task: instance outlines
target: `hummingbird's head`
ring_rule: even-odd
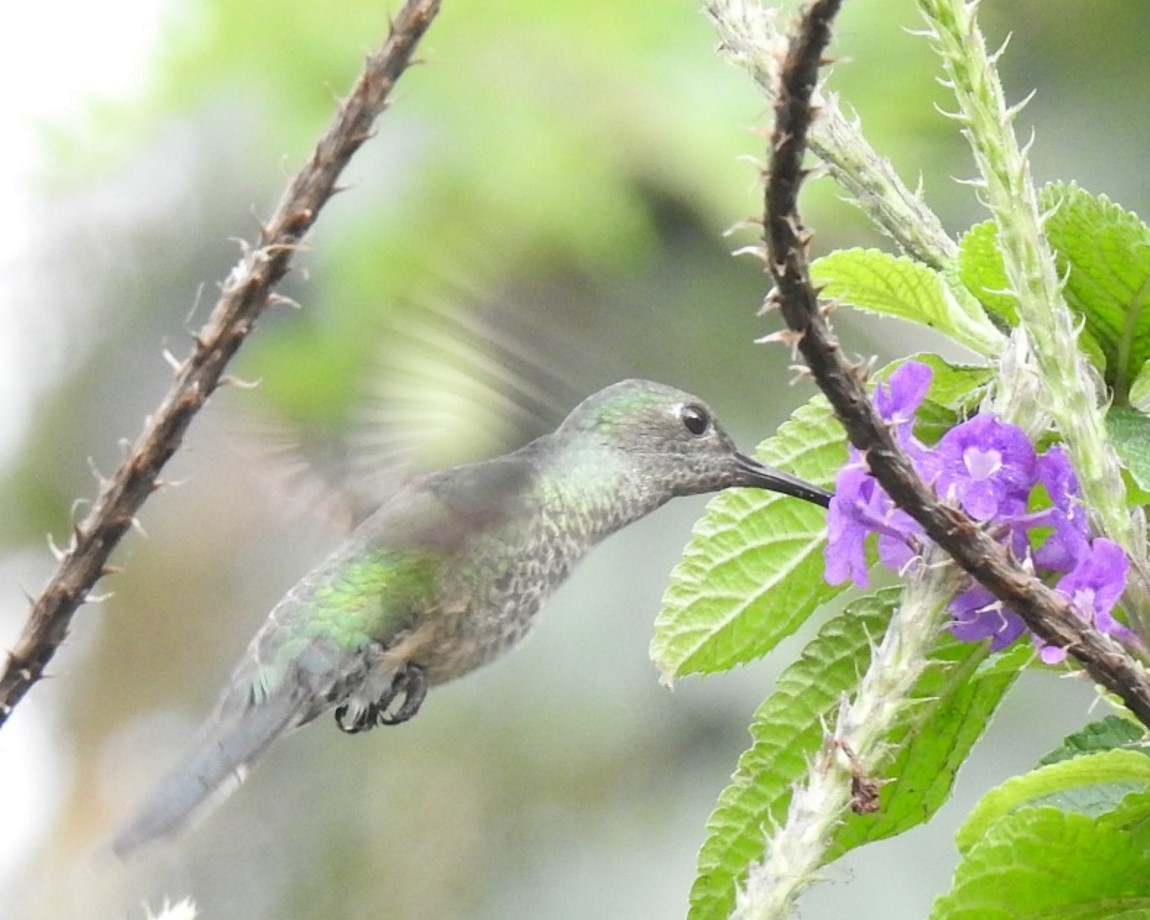
[[[586,398],[562,423],[557,434],[591,441],[627,465],[644,489],[666,497],[712,492],[732,487],[762,488],[827,506],[831,494],[794,476],[765,465],[738,450],[706,403],[689,393],[646,380],[631,379],[610,386]]]

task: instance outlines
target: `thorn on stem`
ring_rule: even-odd
[[[788,369],[793,373],[788,383],[793,386],[813,376],[812,372],[808,366],[804,364],[793,364]]]
[[[251,390],[259,387],[262,383],[262,378],[258,378],[254,380],[247,380],[231,375],[225,375],[219,379],[219,386],[234,386],[240,389],[247,390]]]
[[[780,343],[790,348],[791,360],[798,360],[799,346],[804,337],[804,333],[788,328],[784,328],[754,340],[756,344],[767,344]]]
[[[302,309],[301,305],[295,300],[285,295],[273,292],[268,295],[268,302],[269,306],[286,306],[298,310]]]
[[[59,547],[56,543],[54,538],[51,534],[47,534],[47,540],[48,546],[51,553],[57,562],[62,562],[68,553]]]
[[[733,251],[732,255],[737,257],[748,255],[758,259],[765,264],[767,260],[767,251],[766,246],[760,243],[756,243],[741,247]]]
[[[765,225],[761,217],[748,217],[736,222],[722,232],[723,237],[728,237],[744,230],[753,230],[760,233]]]

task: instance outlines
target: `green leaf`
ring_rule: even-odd
[[[896,835],[928,820],[950,797],[956,773],[986,728],[998,704],[1018,676],[1018,669],[985,675],[979,667],[989,657],[985,643],[962,642],[946,634],[931,657],[933,662],[916,685],[912,698],[916,703],[907,709],[885,741],[898,753],[889,767],[883,767],[883,774],[894,781],[884,784],[880,791],[881,808],[873,814],[848,815],[837,832],[831,849],[832,859],[857,846]]]
[[[882,635],[899,596],[899,589],[889,588],[851,604],[843,613],[828,622],[779,678],[775,690],[756,711],[750,728],[753,744],[740,758],[731,785],[724,790],[707,824],[708,836],[700,852],[697,878],[691,890],[690,920],[725,920],[733,908],[736,882],[744,876],[749,862],[762,856],[765,827],[783,818],[793,784],[804,775],[812,752],[823,742],[825,720],[832,716],[842,694],[854,687],[861,672],[868,666],[873,642]]]
[[[827,584],[824,578],[825,510],[812,505],[760,490],[726,491],[710,502],[670,579],[649,651],[667,681],[689,673],[721,671],[763,655],[802,624],[812,611],[846,588]],[[800,409],[757,449],[760,459],[817,483],[829,484],[847,456],[842,431],[825,400],[818,396]]]
[[[1017,299],[1010,291],[1002,258],[997,246],[997,230],[993,221],[986,221],[972,227],[960,240],[958,274],[963,283],[990,312],[1012,326],[1018,323]],[[1106,354],[1087,328],[1079,333],[1079,347],[1099,371],[1104,371],[1108,367]],[[1056,250],[1060,269],[1066,271],[1065,261]]]
[[[1132,382],[1128,395],[1128,403],[1129,407],[1143,413],[1150,413],[1150,361],[1146,361]]]
[[[1150,917],[1150,852],[1138,838],[1109,821],[1051,807],[1036,807],[1011,814],[992,824],[965,854],[956,871],[951,891],[935,900],[930,920],[1079,920]]]
[[[1014,777],[987,793],[974,808],[955,835],[959,851],[965,853],[973,848],[987,835],[994,824],[1008,815],[1021,809],[1042,805],[1054,806],[1063,811],[1098,815],[1114,809],[1129,793],[1143,791],[1150,787],[1150,758],[1137,751],[1116,749],[1081,756],[1047,765],[1020,776]]]
[[[953,295],[942,276],[929,268],[906,257],[895,256],[876,249],[851,249],[837,251],[815,261],[811,267],[812,281],[823,286],[826,297],[843,300],[858,309],[871,313],[894,316],[922,324],[944,333],[980,354],[993,355],[1001,350],[1003,338],[975,301],[969,313]]]
[[[951,417],[957,412],[962,412],[975,406],[982,400],[982,390],[995,374],[994,370],[983,366],[952,364],[934,353],[920,352],[884,367],[879,377],[888,376],[890,371],[908,360],[912,360],[927,364],[933,371],[930,387],[924,405],[934,405],[948,409]]]
[[[1116,392],[1121,404],[1135,376],[1150,357],[1150,229],[1135,216],[1103,196],[1095,196],[1070,183],[1057,183],[1043,189],[1039,200],[1050,213],[1044,229],[1059,258],[1060,270],[1068,273],[1064,294],[1070,306],[1084,318],[1087,330],[1106,356],[1106,381]]]
[[[1064,292],[1068,305],[1085,322],[1079,345],[1098,367],[1104,369],[1104,381],[1115,391],[1117,404],[1125,404],[1128,391],[1150,356],[1150,228],[1104,196],[1094,196],[1072,184],[1053,184],[1040,190],[1040,204],[1049,214],[1044,228],[1061,270],[1067,278]],[[990,221],[975,226],[960,240],[959,277],[989,310],[1016,324],[1017,306],[1007,281],[998,248],[994,223]]]
[[[1025,642],[1016,642],[1011,646],[985,658],[980,664],[976,676],[982,678],[1008,673],[1017,673],[1034,664],[1037,658],[1036,651],[1032,644]]]
[[[959,243],[958,273],[963,283],[989,311],[1001,317],[1012,326],[1018,323],[1017,299],[1009,290],[1002,258],[997,246],[997,230],[993,221],[986,221],[975,225],[962,236]]]
[[[1056,763],[1087,754],[1131,746],[1135,742],[1145,741],[1145,729],[1138,723],[1130,719],[1116,715],[1110,715],[1100,720],[1091,723],[1081,730],[1066,737],[1061,746],[1045,756],[1039,762],[1040,766]]]
[[[1120,406],[1112,406],[1106,415],[1106,427],[1111,442],[1123,466],[1143,492],[1150,491],[1150,417],[1136,410]]]
[[[752,745],[741,757],[731,785],[723,792],[708,824],[708,837],[699,855],[699,875],[691,891],[691,920],[717,920],[728,916],[733,906],[736,882],[743,878],[749,863],[763,854],[765,827],[784,820],[793,785],[805,776],[810,758],[824,739],[826,724],[833,719],[842,694],[856,687],[859,674],[869,667],[873,645],[884,632],[902,591],[892,586],[860,599],[830,621],[779,679],[775,692],[758,708],[751,726]],[[1016,675],[999,673],[985,680],[974,677],[986,652],[982,644],[962,643],[945,635],[913,694],[913,704],[905,707],[887,741],[896,754],[883,774],[895,779],[880,790],[881,809],[875,814],[846,816],[828,853],[828,861],[856,846],[900,833],[928,819],[949,797],[955,773]]]
[[[1119,805],[1107,813],[1104,820],[1112,827],[1131,833],[1139,846],[1145,850],[1150,850],[1150,789],[1128,795]]]

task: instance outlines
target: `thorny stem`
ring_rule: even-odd
[[[1021,568],[1007,550],[958,509],[942,504],[924,485],[865,393],[862,370],[843,359],[810,281],[806,250],[811,235],[802,225],[796,202],[805,175],[802,164],[814,111],[811,100],[840,0],[816,0],[805,13],[780,70],[765,203],[767,263],[776,285],[773,297],[810,369],[847,430],[850,441],[867,459],[871,471],[895,501],[925,528],[926,533],[962,567],[1023,618],[1030,630],[1048,643],[1065,647],[1097,682],[1118,695],[1142,722],[1150,727],[1150,679],[1116,642],[1076,618],[1068,601]],[[906,655],[924,653],[923,636],[940,615],[941,583],[930,585],[928,573],[921,582],[910,581],[903,604],[874,659],[879,664],[901,663],[903,674],[885,678],[868,669],[852,706],[845,703],[831,738],[816,758],[806,783],[795,791],[786,823],[771,838],[764,863],[751,868],[739,901],[738,916],[747,920],[765,920],[783,915],[823,861],[832,828],[849,802],[851,777],[872,768],[881,760],[883,730],[887,723],[873,697],[881,678],[910,687],[921,671]],[[1018,360],[1012,348],[1003,359]],[[907,604],[922,589],[917,604]]]
[[[771,168],[766,193],[768,264],[776,285],[774,299],[798,341],[797,346],[846,429],[851,443],[864,455],[873,474],[895,502],[923,526],[926,533],[1000,600],[1020,614],[1030,630],[1049,644],[1063,647],[1080,661],[1094,680],[1118,695],[1142,722],[1150,727],[1150,682],[1140,666],[1111,638],[1096,631],[1074,615],[1069,601],[1026,572],[999,543],[959,509],[944,504],[924,485],[865,392],[860,368],[845,361],[828,325],[809,280],[806,250],[810,235],[802,225],[797,208],[807,128],[811,120],[810,91],[829,32],[828,7],[836,11],[841,0],[821,0],[810,7],[784,66],[771,148]],[[805,36],[818,35],[819,42]]]
[[[939,548],[928,548],[923,564],[915,567],[902,594],[898,608],[859,683],[853,700],[843,699],[832,729],[815,755],[805,780],[794,788],[784,823],[771,836],[763,861],[750,869],[745,887],[737,893],[737,908],[732,920],[772,920],[785,916],[825,860],[827,845],[848,807],[859,808],[854,783],[871,784],[895,751],[885,743],[891,729],[904,712],[915,686],[929,663],[928,654],[936,642],[957,585],[957,569]]]
[[[976,297],[956,278],[953,268],[958,255],[958,245],[947,235],[938,216],[927,206],[920,192],[911,190],[900,178],[889,159],[881,156],[865,138],[859,118],[847,119],[836,94],[822,91],[821,84],[812,94],[817,116],[810,128],[808,143],[810,150],[825,166],[828,172],[879,230],[887,235],[911,258],[939,273],[946,287],[956,340],[992,360],[999,356],[1006,342]],[[703,7],[720,37],[719,53],[746,70],[772,107],[777,97],[779,71],[786,54],[787,40],[777,8],[763,6],[760,0],[704,0]]]
[[[831,174],[880,229],[913,258],[939,271],[948,267],[957,255],[957,245],[946,233],[940,221],[920,197],[903,183],[889,160],[879,155],[863,135],[858,121],[846,118],[834,94],[827,94],[818,100],[819,118],[810,130],[809,143],[811,151],[826,165]],[[720,53],[747,70],[770,104],[775,104],[780,64],[786,51],[786,37],[777,20],[777,9],[762,6],[757,0],[704,0],[703,7],[720,36]]]
[[[1078,478],[1095,531],[1118,542],[1134,562],[1126,594],[1127,608],[1143,636],[1150,630],[1150,588],[1145,571],[1144,536],[1136,532],[1125,498],[1125,488],[1118,460],[1109,444],[1096,374],[1078,346],[1078,325],[1066,302],[1051,248],[1041,228],[1045,217],[1040,213],[1025,148],[1020,147],[1011,125],[1025,103],[1009,108],[991,56],[974,16],[977,4],[961,0],[918,0],[928,24],[927,34],[940,57],[959,108],[953,117],[961,123],[982,177],[977,183],[996,224],[1003,265],[1043,381],[1041,399],[1061,434]]]
[[[254,247],[248,245],[222,286],[222,292],[205,325],[194,335],[191,353],[175,370],[175,381],[157,409],[147,419],[143,430],[114,475],[103,482],[91,511],[75,525],[69,545],[60,554],[58,568],[32,606],[28,620],[0,675],[0,727],[33,684],[39,679],[65,637],[76,610],[87,601],[96,582],[109,571],[109,555],[130,526],[147,497],[160,486],[160,470],[176,452],[191,421],[219,385],[228,382],[223,371],[268,305],[277,301],[272,289],[287,273],[299,243],[337,188],[337,180],[354,153],[372,134],[376,119],[382,114],[397,80],[411,64],[414,50],[439,10],[441,0],[407,0],[395,19],[383,44],[367,58],[361,75],[314,148],[308,161],[291,181]]]

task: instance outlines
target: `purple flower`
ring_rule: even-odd
[[[1082,614],[1088,614],[1098,628],[1105,632],[1113,633],[1125,631],[1125,627],[1111,616],[1111,612],[1125,589],[1129,561],[1123,549],[1115,542],[1106,538],[1098,538],[1092,542],[1089,553],[1083,557],[1075,568],[1058,582],[1057,589],[1068,596]]]
[[[924,400],[933,376],[933,370],[922,362],[908,361],[894,370],[886,382],[880,382],[876,385],[873,402],[880,415],[895,426],[901,442],[903,433],[908,436],[915,420],[915,414]]]
[[[1070,571],[1089,548],[1089,533],[1084,509],[1077,500],[1079,492],[1078,482],[1064,450],[1057,444],[1038,459],[1038,476],[1053,503],[1048,511],[1035,516],[1030,526],[1050,525],[1054,530],[1034,555],[1035,565],[1053,571]]]
[[[915,537],[922,532],[921,527],[895,504],[869,472],[860,454],[852,448],[849,461],[839,472],[828,514],[828,536],[825,577],[830,584],[837,584],[849,579],[862,588],[867,584],[866,540],[870,533],[879,533],[879,555],[884,565],[899,571],[918,554]],[[882,417],[894,425],[896,438],[912,457],[920,457],[929,452],[912,434],[914,415],[924,399],[934,372],[929,366],[920,362],[908,361],[893,371],[887,381],[877,384],[874,397],[876,407]]]
[[[1076,613],[1087,622],[1092,622],[1097,629],[1127,641],[1134,639],[1130,630],[1113,617],[1112,611],[1125,588],[1129,562],[1121,547],[1109,539],[1097,538],[1093,542],[1074,568],[1058,582],[1056,589],[1069,598]],[[1061,662],[1066,656],[1066,650],[1054,646],[1040,645],[1040,657],[1048,664]]]
[[[976,583],[957,596],[950,606],[953,621],[950,628],[953,635],[962,641],[977,641],[989,637],[991,651],[998,651],[1010,644],[1026,630],[1021,618],[980,584]]]
[[[1035,526],[1048,523],[1053,527],[1053,531],[1033,554],[1034,564],[1041,570],[1055,572],[1066,572],[1074,569],[1090,549],[1089,535],[1081,515],[1077,521],[1056,509],[1051,509]]]
[[[1076,477],[1063,447],[1055,446],[1039,457],[1022,429],[981,412],[947,432],[934,449],[926,447],[913,433],[915,415],[926,396],[933,375],[930,366],[910,360],[875,387],[874,404],[924,480],[935,488],[942,500],[960,505],[973,519],[992,525],[989,530],[1041,576],[1064,572],[1055,589],[1069,598],[1077,615],[1100,630],[1124,641],[1137,641],[1132,632],[1112,615],[1125,586],[1129,562],[1120,546],[1106,539],[1091,539]],[[881,564],[900,573],[920,555],[925,538],[921,527],[892,501],[868,470],[863,456],[852,448],[848,464],[839,473],[829,510],[826,576],[831,584],[850,580],[861,587],[867,585],[867,540],[876,534]],[[965,641],[989,640],[991,651],[1004,649],[1027,630],[1021,618],[972,579],[950,605],[952,634]],[[1056,663],[1065,659],[1066,651],[1034,639],[1043,662]],[[1028,511],[1032,490],[1041,482],[1051,506]]]
[[[828,511],[828,536],[825,577],[830,584],[837,584],[849,579],[860,587],[866,587],[867,580],[866,540],[871,533],[879,533],[879,556],[887,567],[899,570],[917,554],[907,544],[913,535],[921,533],[921,527],[895,504],[868,471],[857,453],[852,451],[856,459],[842,468],[836,479],[835,493]]]
[[[1064,448],[1060,445],[1054,445],[1044,454],[1038,458],[1037,475],[1045,487],[1054,507],[1068,514],[1079,508],[1076,498],[1080,493],[1079,484]]]
[[[1025,510],[1030,492],[1037,479],[1037,458],[1033,447],[1021,429],[1001,422],[991,413],[979,413],[967,421],[954,427],[943,436],[927,466],[935,474],[932,478],[937,492],[944,501],[956,502],[976,520],[986,521],[999,516],[1017,515]]]
[[[920,556],[926,539],[922,526],[903,510],[894,506],[892,501],[892,509],[887,513],[885,530],[878,532],[878,555],[882,564],[893,571],[901,573],[908,567],[910,563]]]
[[[825,577],[829,584],[838,584],[849,579],[858,587],[867,586],[866,538],[872,532],[871,517],[880,519],[886,512],[882,500],[891,501],[859,461],[843,466],[836,478],[834,494],[829,505],[827,518],[828,540],[825,555],[826,560]]]

